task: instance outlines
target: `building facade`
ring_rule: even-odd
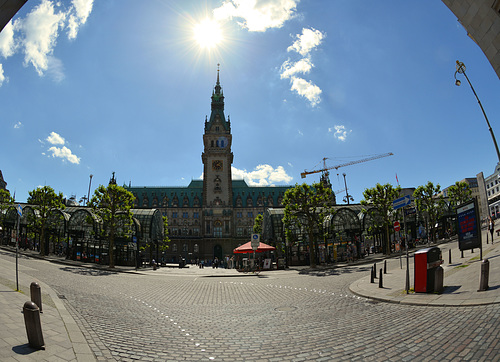
[[[182,258],[188,260],[221,258],[233,254],[233,249],[250,240],[256,215],[263,214],[267,207],[279,208],[284,207],[282,203],[285,191],[291,186],[250,186],[243,180],[232,180],[231,167],[233,161],[231,123],[229,118],[224,116],[224,97],[217,69],[217,80],[211,98],[211,111],[210,118],[205,118],[203,140],[204,147],[201,157],[203,165],[203,180],[192,180],[187,187],[127,187],[135,196],[135,208],[155,208],[168,218],[170,243],[168,249],[156,257],[167,262],[177,262]]]

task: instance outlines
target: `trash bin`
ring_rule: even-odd
[[[430,248],[422,249],[416,252],[414,256],[414,288],[415,292],[429,293],[434,292],[435,282],[436,268],[442,264],[441,251],[438,247],[432,247]]]

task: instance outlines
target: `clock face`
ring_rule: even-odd
[[[212,166],[213,170],[217,171],[221,171],[223,169],[223,165],[222,161],[218,160],[214,160],[216,161],[213,161]]]

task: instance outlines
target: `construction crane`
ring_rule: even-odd
[[[307,175],[322,172],[322,179],[324,179],[328,177],[329,173],[328,171],[332,169],[336,169],[336,170],[342,167],[348,166],[365,162],[385,157],[392,156],[393,154],[394,153],[391,152],[387,153],[381,154],[366,158],[349,162],[334,166],[328,167],[326,165],[326,160],[329,158],[323,158],[323,168],[318,170],[308,171],[305,170],[302,174],[301,172],[301,178],[305,178]]]

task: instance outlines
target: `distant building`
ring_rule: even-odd
[[[445,5],[455,14],[459,21],[466,30],[468,35],[482,50],[491,64],[500,79],[500,0],[484,0],[480,1],[474,0],[442,0]]]
[[[494,172],[489,177],[485,177],[485,181],[488,200],[489,205],[490,209],[490,214],[495,218],[500,217],[500,161],[496,166]]]
[[[6,190],[9,191],[6,188],[7,184],[4,179],[2,173],[0,169],[0,189]]]
[[[233,162],[231,125],[229,117],[224,116],[224,96],[219,80],[219,69],[216,84],[211,97],[211,113],[209,119],[205,118],[203,139],[204,149],[201,156],[203,165],[203,180],[192,180],[188,186],[160,187],[125,187],[135,195],[135,208],[152,208],[157,209],[168,218],[170,243],[168,249],[160,256],[171,262],[177,262],[181,257],[188,260],[197,258],[204,259],[222,258],[227,255],[232,256],[234,248],[249,241],[253,230],[254,220],[258,214],[263,214],[268,207],[281,208],[285,192],[291,186],[250,186],[243,180],[232,180],[231,166]]]

